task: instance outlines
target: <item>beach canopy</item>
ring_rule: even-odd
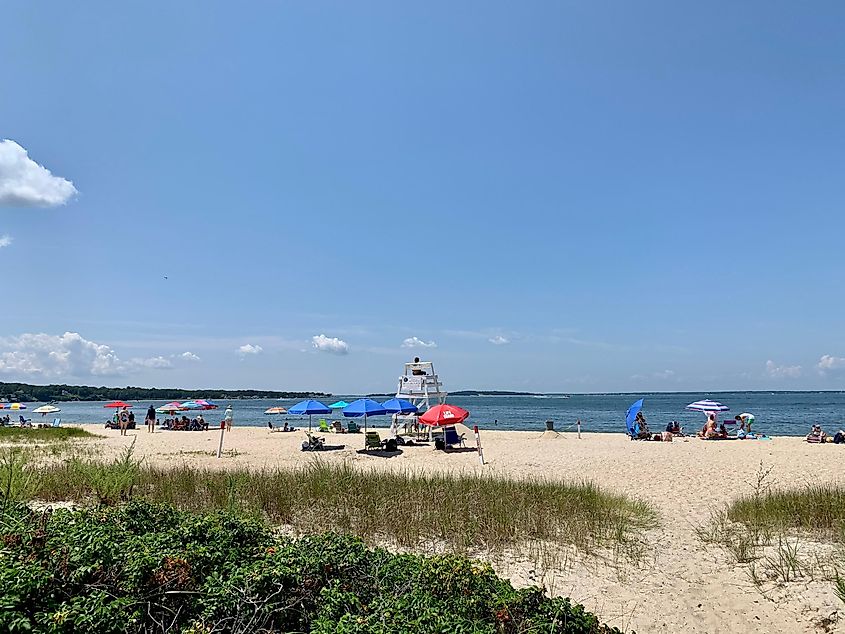
[[[192,401],[202,406],[205,410],[217,409],[218,405],[210,401],[203,399],[196,399]]]
[[[57,413],[61,411],[58,407],[51,405],[44,405],[33,410],[34,413],[38,413],[43,415]]]
[[[288,409],[288,413],[299,415],[309,415],[309,431],[311,430],[312,422],[312,415],[330,414],[332,412],[331,408],[319,401],[309,399],[300,402]]]
[[[725,411],[729,411],[730,408],[718,402],[711,400],[701,400],[687,405],[685,409],[695,411],[706,413],[712,413]]]
[[[0,409],[19,410],[26,410],[26,405],[19,403],[0,403]]]
[[[187,401],[182,403],[180,409],[183,410],[200,410],[207,409],[202,405],[195,401]]]
[[[342,409],[348,406],[350,404],[343,400],[341,400],[334,403],[329,406],[332,409]]]
[[[104,408],[132,408],[132,405],[123,401],[117,400],[104,405]]]
[[[630,406],[626,413],[626,429],[629,435],[635,435],[634,422],[638,413],[642,410],[644,399],[639,399]]]
[[[454,405],[445,404],[432,407],[419,417],[420,422],[432,426],[449,426],[461,423],[467,419],[470,415],[469,411]]]
[[[266,410],[265,410],[264,414],[269,415],[279,414],[283,414],[287,413],[287,410],[283,407],[272,407]]]
[[[404,399],[393,398],[382,403],[382,407],[389,413],[406,414],[411,414],[417,412],[418,408],[412,403]]]

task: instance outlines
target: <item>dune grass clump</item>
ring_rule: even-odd
[[[836,542],[845,543],[845,487],[838,485],[810,485],[798,490],[786,491],[770,491],[760,494],[740,498],[729,505],[726,514],[727,519],[761,531],[768,535],[798,532],[817,538]]]
[[[0,444],[5,443],[40,443],[61,442],[76,439],[84,439],[96,437],[95,435],[83,429],[76,427],[37,428],[15,427],[0,427]]]
[[[566,484],[538,478],[510,479],[471,474],[429,474],[358,469],[347,463],[331,464],[317,460],[299,468],[221,471],[184,465],[169,467],[138,466],[127,455],[110,464],[79,460],[38,466],[33,497],[41,500],[113,503],[132,498],[167,504],[184,511],[203,512],[227,509],[266,519],[274,524],[288,526],[298,534],[313,534],[328,531],[354,534],[372,543],[391,543],[404,548],[436,548],[443,545],[456,552],[500,550],[521,544],[543,542],[576,546],[586,553],[602,547],[634,552],[641,543],[638,534],[656,523],[656,514],[647,504],[602,491],[591,483]]]

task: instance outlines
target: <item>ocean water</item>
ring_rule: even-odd
[[[772,435],[802,436],[808,432],[812,424],[817,423],[830,433],[845,427],[845,392],[724,392],[712,393],[574,394],[567,398],[555,395],[543,396],[452,396],[447,401],[471,411],[470,425],[477,424],[483,429],[522,430],[544,430],[546,420],[553,420],[556,430],[574,429],[576,420],[582,420],[582,432],[623,432],[625,412],[631,403],[641,397],[645,399],[643,411],[652,430],[661,431],[669,421],[677,420],[689,431],[701,428],[705,415],[684,410],[685,405],[704,398],[716,400],[730,407],[730,412],[724,412],[720,419],[732,419],[735,414],[749,412],[756,416],[755,431]],[[286,420],[299,427],[308,417],[286,416],[267,416],[262,413],[268,408],[280,405],[288,408],[296,401],[260,400],[238,400],[233,402],[236,425],[265,426],[269,418],[276,424]],[[65,422],[98,423],[110,418],[112,411],[103,408],[103,402],[56,403],[62,410],[60,415]],[[222,409],[203,413],[209,423],[216,424],[222,419]],[[142,422],[149,402],[136,402],[135,416]],[[387,426],[388,417],[375,417],[370,419],[375,426]],[[349,401],[356,399],[356,395],[334,395],[327,402],[343,399]],[[26,416],[39,419],[39,415],[30,413],[39,404],[27,404]],[[17,421],[18,412],[8,412]],[[157,408],[165,402],[152,402]]]

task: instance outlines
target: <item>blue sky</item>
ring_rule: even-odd
[[[402,363],[416,354],[434,360],[448,387],[571,391],[842,388],[845,371],[843,228],[845,5],[834,2],[639,2],[373,2],[259,3],[154,2],[70,4],[20,1],[1,6],[0,68],[4,77],[0,131],[0,157],[0,263],[6,285],[0,315],[0,379],[194,387],[250,387],[351,392],[392,389]]]

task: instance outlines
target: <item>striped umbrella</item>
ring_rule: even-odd
[[[168,414],[172,414],[181,410],[181,403],[174,401],[161,406],[155,410],[158,413]]]
[[[0,403],[0,409],[19,410],[26,410],[26,405],[19,403]]]
[[[729,407],[715,401],[705,399],[687,405],[685,409],[695,411],[706,413],[711,413],[729,411]]]
[[[279,414],[283,414],[287,413],[287,410],[283,407],[272,407],[266,410],[265,410],[264,414],[270,415]]]

